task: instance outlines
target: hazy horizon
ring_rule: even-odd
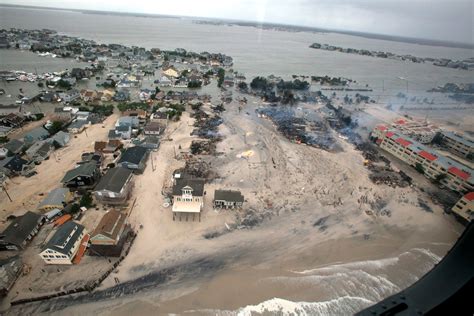
[[[299,0],[290,4],[282,0],[272,1],[271,5],[267,0],[234,0],[224,3],[215,3],[209,0],[204,0],[198,3],[185,0],[179,4],[154,2],[150,4],[143,0],[133,1],[133,7],[128,0],[108,1],[95,2],[90,0],[61,2],[57,0],[36,1],[32,0],[2,0],[0,4],[76,10],[89,10],[120,13],[143,14],[240,21],[259,23],[271,23],[296,26],[320,28],[335,31],[356,32],[451,42],[473,43],[472,2],[463,0],[449,1],[438,0],[432,1],[423,0],[409,1],[405,0],[399,1],[388,0],[384,1],[366,0],[355,1],[341,0],[332,1],[324,0],[315,2],[306,0]]]

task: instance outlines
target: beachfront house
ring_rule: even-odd
[[[70,220],[59,227],[51,238],[46,244],[39,255],[43,259],[46,264],[62,264],[69,265],[73,263],[73,259],[78,253],[80,247],[83,240],[88,239],[86,229],[81,225]]]
[[[214,203],[213,203],[215,208],[241,208],[243,204],[244,200],[244,196],[242,195],[240,191],[224,190],[215,190],[214,197]]]
[[[127,213],[114,210],[110,210],[104,215],[91,235],[90,242],[89,254],[94,255],[116,257],[120,256],[125,242],[128,231],[127,226]]]
[[[42,215],[29,211],[24,214],[15,218],[8,226],[0,235],[0,250],[19,250],[24,249],[27,245],[37,234],[45,221],[44,217]]]
[[[132,187],[132,180],[133,174],[131,170],[124,168],[120,167],[116,167],[108,170],[106,174],[104,175],[96,186],[94,191],[94,195],[97,201],[105,204],[116,205],[123,204],[126,202],[130,195]]]
[[[177,219],[181,220],[184,216],[187,222],[188,216],[192,216],[193,221],[197,214],[200,222],[201,216],[201,212],[203,207],[204,185],[204,179],[198,179],[185,177],[183,178],[177,178],[173,187],[172,196],[173,194],[173,205],[172,209],[173,215],[173,220]]]

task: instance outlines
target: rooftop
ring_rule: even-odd
[[[61,183],[65,183],[70,181],[76,177],[79,176],[92,176],[93,174],[97,169],[97,164],[94,162],[87,162],[89,163],[82,164],[75,168],[68,171],[67,171],[65,175],[61,181]]]
[[[224,190],[215,190],[214,199],[215,200],[221,200],[237,202],[244,202],[244,198],[240,191]]]
[[[14,219],[6,229],[4,230],[0,236],[2,236],[1,240],[8,243],[22,247],[23,247],[23,243],[38,225],[44,216],[29,211],[24,214]]]
[[[57,188],[49,192],[48,196],[38,205],[38,209],[44,206],[53,205],[61,205],[66,202],[66,197],[69,192],[69,189],[65,188]]]
[[[132,171],[128,169],[120,167],[109,169],[99,182],[95,188],[95,191],[107,190],[112,192],[119,193],[127,182],[132,176]]]
[[[59,227],[51,238],[46,244],[42,250],[50,249],[66,255],[68,255],[68,253],[72,248],[74,244],[84,230],[83,226],[72,221],[68,221]]]
[[[203,179],[181,178],[180,179],[176,179],[176,183],[173,188],[173,195],[182,195],[182,190],[184,187],[188,187],[192,188],[192,192],[193,196],[203,196],[204,189],[204,185],[205,181]]]
[[[127,214],[115,210],[111,210],[104,215],[92,234],[91,237],[92,242],[97,235],[102,235],[114,240],[116,240],[124,225],[126,220]]]
[[[119,160],[118,163],[128,162],[129,163],[137,164],[137,165],[143,160],[146,155],[148,151],[148,149],[144,147],[139,146],[136,146],[128,148],[122,153],[122,155]]]

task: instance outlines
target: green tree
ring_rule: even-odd
[[[246,82],[242,81],[243,82],[239,82],[237,86],[239,90],[243,91],[247,91],[248,90],[248,86]]]
[[[188,84],[188,88],[200,88],[202,86],[202,82],[201,81],[193,80],[194,81],[190,81]]]
[[[93,201],[90,193],[87,193],[83,195],[80,200],[80,207],[84,207],[88,208],[92,206],[92,203]]]
[[[225,70],[223,68],[219,68],[217,76],[218,76],[218,87],[221,87],[224,81],[225,74]]]
[[[60,131],[63,127],[64,123],[60,121],[53,121],[49,129],[51,134],[55,134]]]
[[[416,163],[415,168],[419,173],[423,174],[425,173],[424,166],[423,168],[422,164],[418,163]]]
[[[70,89],[72,87],[70,83],[69,82],[62,79],[57,82],[57,86],[64,89]]]

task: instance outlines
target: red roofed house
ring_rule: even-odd
[[[469,222],[473,219],[474,215],[474,192],[471,192],[466,194],[453,206],[452,211],[459,217],[465,221]]]

